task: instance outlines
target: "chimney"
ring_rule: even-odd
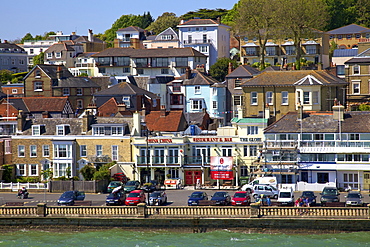
[[[48,111],[44,111],[43,113],[42,111],[42,118],[49,118],[49,114]]]
[[[300,103],[297,105],[298,115],[298,119],[296,120],[301,121],[302,121],[303,117],[303,107]]]
[[[87,134],[85,133],[91,129],[91,124],[93,123],[94,117],[90,112],[91,111],[85,111],[85,114],[82,119],[82,133]]]
[[[22,110],[20,110],[18,111],[17,122],[17,132],[22,132],[26,121],[26,117]]]
[[[88,41],[91,42],[93,41],[93,33],[91,29],[89,29],[88,32]]]
[[[57,79],[61,79],[63,76],[63,70],[61,65],[57,65]]]
[[[72,35],[76,35],[76,32],[72,32]]]
[[[161,105],[160,112],[160,117],[165,117],[166,115],[166,106],[165,105]]]
[[[264,118],[267,119],[271,118],[270,117],[270,109],[268,104],[266,104],[265,107],[265,114]]]
[[[136,136],[141,135],[141,114],[137,111],[133,113],[133,123],[131,135]]]
[[[345,106],[337,104],[339,105],[334,105],[332,109],[333,109],[333,120],[342,121],[344,120],[344,107]]]
[[[233,67],[231,61],[228,65],[228,74],[229,74],[233,71]]]
[[[221,22],[220,17],[217,17],[216,21],[218,21],[216,22],[220,24]]]
[[[118,112],[125,111],[126,111],[126,104],[122,103],[117,105],[118,111]]]
[[[187,67],[186,70],[185,75],[185,79],[191,79],[191,71],[190,67]]]

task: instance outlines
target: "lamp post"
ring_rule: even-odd
[[[146,183],[148,183],[150,182],[149,177],[149,159],[150,155],[149,148],[149,144],[148,140],[149,136],[149,131],[145,122],[142,125],[146,127],[145,131],[146,141],[146,151],[145,149],[146,156],[145,154],[146,168],[147,173],[146,176]],[[149,191],[148,189],[147,196],[147,203],[149,206]]]

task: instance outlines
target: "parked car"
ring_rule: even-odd
[[[130,192],[138,189],[140,185],[140,182],[138,181],[128,181],[124,186],[124,190],[126,193],[130,193]]]
[[[364,206],[364,202],[362,200],[363,196],[358,192],[349,192],[345,197],[346,199],[345,206]]]
[[[159,190],[159,183],[157,181],[153,180],[148,183],[145,183],[142,187],[142,189],[146,192],[152,192],[157,190],[158,188]]]
[[[106,200],[106,204],[107,206],[112,205],[123,205],[125,203],[126,195],[125,193],[121,192],[117,192],[115,193],[111,193],[107,196]]]
[[[279,190],[279,192],[277,202],[280,205],[289,205],[293,206],[294,204],[294,192],[292,187],[284,187]]]
[[[241,205],[246,206],[250,205],[251,200],[250,195],[248,192],[244,191],[236,191],[231,201],[231,205],[237,206]]]
[[[215,205],[230,205],[231,203],[231,198],[228,192],[218,191],[220,192],[215,192],[211,199],[212,203],[213,201]]]
[[[145,203],[146,199],[145,194],[143,190],[132,190],[127,196],[125,201],[125,205],[130,206],[134,206],[140,203]]]
[[[199,205],[199,201],[204,200],[208,200],[208,195],[204,192],[198,191],[196,191],[192,193],[189,197],[188,202],[188,206],[190,206]]]
[[[317,196],[315,196],[313,191],[303,191],[300,197],[303,199],[304,198],[308,198],[308,202],[310,203],[310,206],[315,206],[316,204],[316,200]]]
[[[111,181],[107,187],[107,192],[110,193],[116,188],[120,186],[123,188],[124,184],[120,181]]]
[[[272,198],[278,198],[278,190],[274,187],[270,185],[256,184],[258,185],[254,185],[252,193],[252,195],[255,199],[256,198],[262,195],[267,196],[265,197],[269,196]]]
[[[321,205],[321,206],[325,206],[327,202],[340,202],[339,194],[340,196],[340,194],[337,188],[335,187],[324,187],[322,193],[320,193],[321,197],[320,199]]]
[[[74,205],[75,203],[75,201],[81,201],[85,199],[85,193],[82,191],[65,191],[60,197],[57,202],[59,206],[60,205]]]
[[[149,196],[149,204],[150,206],[159,205],[159,206],[167,203],[167,196],[165,192],[163,191],[155,191],[157,192],[152,192]]]

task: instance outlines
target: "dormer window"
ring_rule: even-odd
[[[51,59],[52,57],[52,53],[47,53],[47,59]]]
[[[44,133],[45,131],[45,126],[43,125],[33,125],[32,128],[32,136],[38,136]]]
[[[70,89],[68,88],[63,88],[63,96],[69,96],[70,94]]]
[[[64,136],[68,134],[69,132],[69,125],[57,125],[56,128],[56,135],[60,136]]]
[[[56,58],[61,58],[61,52],[56,52],[55,55]]]
[[[122,102],[126,105],[126,109],[129,108],[130,108],[130,97],[129,96],[125,96],[122,98]]]
[[[100,124],[95,125],[95,123],[92,127],[93,135],[96,136],[123,136],[124,128],[124,126],[120,124],[99,125]]]

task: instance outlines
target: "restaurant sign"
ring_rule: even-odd
[[[232,179],[234,178],[232,169],[233,167],[233,157],[227,157],[211,156],[211,162],[210,166],[211,174],[211,179],[234,180]]]

